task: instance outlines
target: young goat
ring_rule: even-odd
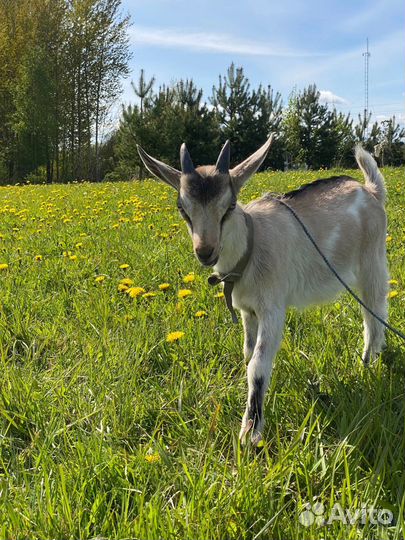
[[[229,141],[224,144],[215,166],[203,166],[195,168],[184,143],[180,149],[181,172],[151,157],[139,146],[138,151],[145,165],[151,173],[172,186],[178,193],[178,207],[188,226],[196,256],[204,266],[214,267],[213,282],[224,281],[228,306],[233,313],[232,304],[241,311],[244,330],[244,353],[247,363],[248,397],[240,434],[242,442],[249,431],[254,445],[260,441],[263,427],[263,400],[271,375],[273,360],[281,342],[287,306],[301,307],[330,300],[342,290],[342,286],[319,255],[290,211],[270,194],[243,206],[237,203],[236,197],[243,185],[257,170],[264,160],[273,140],[272,135],[265,144],[251,156],[233,169],[229,169],[230,159]],[[346,175],[319,180],[284,195],[280,199],[288,204],[302,220],[323,253],[348,285],[357,288],[365,304],[381,317],[387,319],[387,284],[385,192],[384,181],[373,158],[361,148],[356,147],[356,160],[365,177],[365,186]],[[364,309],[364,345],[363,360],[365,364],[382,349],[384,342],[384,327]]]

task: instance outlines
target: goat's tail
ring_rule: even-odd
[[[358,144],[355,149],[355,155],[357,163],[364,175],[366,188],[380,201],[384,204],[386,196],[386,192],[384,179],[373,157]]]

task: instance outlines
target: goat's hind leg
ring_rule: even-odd
[[[365,259],[368,263],[363,265],[359,288],[363,302],[375,313],[385,321],[388,319],[388,304],[387,300],[388,288],[388,274],[386,257],[384,252],[384,255],[370,257]],[[385,342],[385,328],[373,315],[362,307],[364,324],[364,349],[362,357],[364,364],[368,365],[373,358],[380,353],[384,346]]]

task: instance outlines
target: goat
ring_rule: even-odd
[[[150,156],[138,145],[138,152],[147,169],[155,176],[172,186],[178,193],[178,208],[187,224],[196,257],[205,267],[214,267],[218,281],[232,281],[230,308],[234,306],[241,311],[244,333],[244,356],[247,363],[248,395],[240,433],[242,443],[250,431],[252,443],[257,446],[262,437],[264,396],[271,376],[273,361],[281,342],[286,310],[289,305],[301,308],[311,304],[330,301],[343,287],[328,268],[304,233],[300,225],[284,205],[271,195],[266,195],[244,206],[236,202],[237,195],[244,184],[258,169],[265,159],[273,139],[273,133],[263,146],[239,165],[230,170],[230,143],[226,142],[220,153],[215,166],[202,166],[195,168],[185,144],[180,147],[181,172]],[[356,160],[365,177],[365,186],[347,175],[318,180],[281,196],[281,200],[288,204],[305,224],[321,250],[347,284],[358,290],[364,303],[383,319],[387,320],[388,273],[386,255],[386,215],[384,210],[385,192],[384,180],[372,156],[357,145],[355,152]],[[364,327],[364,349],[362,358],[365,365],[384,347],[384,326],[363,309]]]

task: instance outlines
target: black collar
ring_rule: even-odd
[[[245,269],[250,259],[253,249],[254,242],[253,235],[253,221],[251,215],[245,212],[244,211],[244,216],[246,223],[248,232],[247,241],[247,247],[243,255],[231,271],[226,274],[215,272],[208,278],[208,283],[213,286],[214,286],[222,282],[224,283],[224,293],[227,306],[231,314],[233,323],[237,323],[238,321],[232,302],[232,293],[234,285],[242,276]]]

